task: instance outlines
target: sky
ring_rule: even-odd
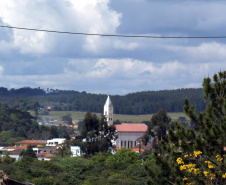
[[[201,38],[197,39],[191,38],[180,39],[176,38],[132,38],[91,36],[53,33],[13,29],[0,27],[0,87],[15,88],[28,87],[45,89],[49,88],[67,90],[85,91],[91,93],[115,95],[122,95],[135,92],[146,91],[168,90],[182,88],[200,88],[204,77],[211,77],[217,72],[226,70],[226,38]],[[36,29],[55,30],[65,32],[124,35],[175,37],[185,37],[226,36],[226,1],[220,0],[173,0],[167,1],[161,0],[55,0],[0,0],[0,25]]]

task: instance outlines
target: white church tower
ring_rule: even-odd
[[[104,115],[106,118],[108,125],[113,125],[113,105],[111,101],[109,96],[108,96],[104,106]]]

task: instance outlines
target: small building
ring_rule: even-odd
[[[46,153],[54,154],[55,152],[55,147],[34,147],[33,150],[36,154],[44,153],[48,152]]]
[[[63,144],[66,139],[64,138],[54,138],[50,140],[47,140],[46,146],[57,146]]]
[[[70,156],[74,157],[81,156],[81,150],[79,146],[71,146],[71,149],[72,155]]]
[[[43,153],[39,153],[35,155],[37,156],[38,160],[47,161],[52,160],[50,159],[56,155],[52,154],[51,154],[47,152],[41,152]]]
[[[24,141],[15,142],[15,144],[20,146],[27,145],[37,146],[38,145],[46,145],[46,142],[42,141],[34,140],[22,140]]]

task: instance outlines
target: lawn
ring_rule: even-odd
[[[72,118],[74,120],[80,120],[84,119],[86,112],[70,111],[51,111],[50,110],[49,115],[42,115],[38,116],[40,117],[44,120],[46,120],[46,118],[51,119],[56,119],[59,121],[61,121],[62,116],[69,114]],[[152,114],[146,115],[130,115],[114,114],[114,121],[118,120],[121,122],[126,122],[139,123],[143,121],[150,121],[152,116]],[[178,113],[168,113],[168,114],[171,118],[174,121],[178,119],[180,117],[186,117],[184,113],[182,112]],[[101,115],[100,113],[96,113],[99,118]]]

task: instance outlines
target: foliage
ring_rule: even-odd
[[[46,93],[43,89],[37,88],[32,89],[28,87],[19,89],[14,89],[8,90],[2,87],[0,90],[0,97],[2,105],[12,108],[19,108],[23,110],[29,110],[33,109],[34,102],[39,102],[41,107],[53,106],[53,110],[58,111],[81,111],[85,112],[89,111],[94,112],[102,112],[104,103],[106,99],[107,95],[99,94],[93,94],[84,92],[72,91],[68,90],[48,89]],[[183,99],[187,96],[191,102],[197,104],[197,110],[200,111],[204,110],[205,104],[202,100],[202,89],[178,89],[176,90],[148,91],[132,93],[123,96],[115,95],[110,97],[114,103],[114,114],[126,114],[133,115],[150,114],[155,113],[164,106],[164,108],[168,110],[168,112],[183,112]]]
[[[42,125],[40,126],[33,116],[31,116],[29,112],[23,111],[16,109],[7,109],[3,107],[0,107],[0,145],[4,146],[7,145],[13,145],[15,141],[20,141],[26,139],[49,139],[55,137],[66,137],[68,134],[67,128],[62,126],[58,127],[53,126],[51,127],[46,127]]]
[[[203,178],[206,175],[202,173],[206,170],[204,170],[199,173],[203,176],[194,176],[184,177],[184,171],[179,168],[183,168],[189,171],[197,173],[197,167],[201,169],[198,165],[202,164],[204,159],[214,161],[214,156],[218,156],[219,159],[223,158],[224,153],[223,148],[225,146],[226,128],[226,71],[213,75],[213,84],[209,77],[203,80],[204,99],[208,101],[205,111],[196,114],[195,110],[195,106],[190,104],[187,98],[185,100],[184,110],[194,124],[194,128],[186,128],[178,123],[175,124],[175,128],[170,128],[168,132],[168,143],[161,141],[161,154],[154,156],[153,163],[146,163],[145,167],[149,176],[148,182],[157,182],[158,174],[161,174],[162,178],[160,184],[184,184],[183,179],[189,179],[189,182],[204,182]],[[209,176],[211,181],[210,183],[221,184],[223,183],[222,177],[218,182],[215,182],[213,176],[220,178],[218,173],[209,172],[212,176]],[[186,159],[182,156],[188,155],[192,157],[197,157],[198,153],[195,151],[199,151],[199,154],[204,154],[200,157],[201,163],[195,159]],[[170,173],[166,174],[163,173],[167,166],[169,169]],[[186,163],[187,166],[179,166],[178,162]],[[159,171],[152,170],[156,168]],[[215,169],[217,163],[215,161]]]
[[[106,161],[106,166],[115,168],[116,169],[120,169],[125,167],[125,165],[132,164],[137,164],[137,163],[141,164],[141,154],[134,152],[130,149],[122,148],[122,149],[118,151],[113,155],[108,157]]]
[[[226,165],[225,154],[222,158],[220,155],[212,156],[208,156],[202,155],[202,151],[194,151],[193,153],[187,154],[176,159],[178,166],[184,175],[183,181],[187,184],[225,184],[226,182]]]
[[[20,155],[22,158],[22,162],[31,162],[36,159],[37,159],[35,152],[33,150],[31,145],[29,145],[26,150],[23,150],[20,154]]]
[[[106,121],[106,119],[103,115],[99,121],[99,119],[96,115],[89,112],[87,112],[84,119],[84,124],[81,132],[81,136],[79,138],[80,142],[79,143],[79,147],[80,145],[82,151],[87,155],[92,155],[99,152],[105,152],[109,149],[108,148],[112,146],[112,140],[116,139],[116,130],[114,126],[109,126]],[[78,144],[78,140],[76,140],[75,143]]]
[[[109,152],[105,153],[99,153],[93,156],[89,159],[82,157],[69,157],[69,156],[61,158],[60,157],[56,157],[50,161],[41,161],[35,160],[30,163],[25,163],[20,160],[12,164],[5,165],[0,163],[0,167],[9,177],[29,182],[34,183],[38,185],[44,184],[53,185],[65,185],[72,184],[70,185],[90,184],[94,185],[109,184],[133,184],[143,185],[145,183],[146,175],[143,167],[141,164],[141,155],[134,153],[129,150],[119,151],[118,152],[130,158],[127,162],[124,162],[124,168],[119,168],[115,169],[115,165],[111,166],[106,161],[110,159],[111,160],[114,155]]]

